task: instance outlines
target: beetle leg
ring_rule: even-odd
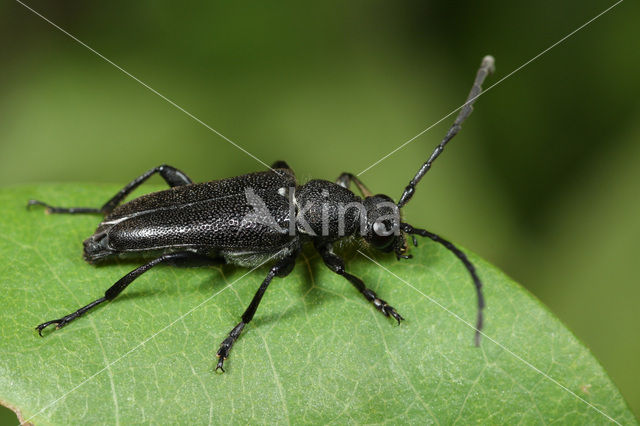
[[[111,301],[116,297],[132,282],[142,274],[158,264],[166,262],[173,263],[185,261],[190,262],[195,261],[199,264],[204,263],[206,259],[203,255],[192,252],[179,252],[177,253],[169,253],[161,256],[135,269],[127,274],[106,290],[105,295],[72,313],[61,318],[54,320],[45,322],[37,326],[36,329],[41,336],[44,329],[52,324],[56,324],[56,329],[61,328],[82,315],[91,309],[107,301]],[[217,260],[212,258],[209,261],[214,262]]]
[[[89,213],[97,213],[108,214],[124,200],[124,198],[154,174],[159,173],[170,187],[187,185],[192,183],[191,179],[185,174],[179,170],[171,166],[165,165],[161,165],[149,170],[129,183],[123,188],[100,208],[74,207],[69,208],[61,207],[53,207],[41,201],[35,200],[29,200],[27,207],[34,205],[40,205],[45,207],[47,213],[64,213],[68,214]]]
[[[322,257],[327,267],[339,275],[343,276],[361,292],[378,310],[388,317],[393,317],[399,324],[404,319],[396,310],[385,301],[379,298],[374,291],[366,287],[363,281],[359,278],[346,272],[344,262],[339,256],[332,252],[332,248],[330,244],[325,244],[321,245],[317,245],[316,248]]]
[[[368,197],[373,195],[371,191],[354,175],[347,172],[343,172],[336,180],[336,184],[337,184],[345,188],[350,189],[351,182],[353,182],[364,197]]]
[[[291,171],[292,171],[291,167],[284,161],[279,160],[279,161],[274,162],[271,167],[271,169],[279,169],[279,168],[283,169],[287,169]]]
[[[92,308],[106,301],[106,297],[102,297],[81,308],[74,312],[59,319],[48,321],[37,326],[36,329],[42,338],[42,331],[47,327],[52,324],[56,324],[56,330],[63,327],[70,322],[79,317]]]
[[[227,338],[222,342],[216,355],[218,359],[216,370],[220,369],[222,372],[226,372],[223,367],[224,361],[228,358],[230,350],[244,328],[252,319],[256,311],[267,288],[274,277],[286,277],[293,269],[299,250],[295,250],[292,254],[280,260],[272,267],[254,296],[251,302],[243,314],[240,321],[230,332]]]

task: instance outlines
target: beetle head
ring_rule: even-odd
[[[407,247],[403,233],[401,229],[401,223],[400,210],[396,203],[389,197],[382,194],[366,197],[363,202],[366,212],[366,222],[363,235],[364,239],[373,247],[378,250],[385,252],[395,251],[397,258],[408,258],[411,256],[406,255]]]

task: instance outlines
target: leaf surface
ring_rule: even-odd
[[[586,348],[528,292],[479,257],[470,255],[484,281],[486,301],[484,338],[479,349],[473,345],[473,330],[461,320],[474,323],[477,305],[471,280],[460,262],[444,248],[425,239],[412,253],[415,259],[397,262],[392,256],[374,256],[399,279],[353,250],[344,253],[348,270],[362,279],[407,319],[399,326],[376,311],[347,281],[329,271],[312,251],[305,251],[289,278],[273,280],[254,319],[237,342],[226,365],[227,374],[215,374],[215,353],[219,344],[238,320],[268,270],[264,267],[252,272],[231,266],[196,268],[157,267],[137,280],[118,298],[61,329],[39,338],[33,327],[42,322],[58,318],[101,296],[106,288],[142,262],[123,261],[96,267],[82,261],[82,241],[93,233],[101,218],[95,216],[44,215],[40,209],[25,210],[26,200],[33,198],[64,206],[99,206],[120,188],[112,185],[76,185],[64,184],[3,189],[0,193],[0,244],[2,287],[0,294],[0,401],[20,411],[21,418],[37,424],[97,423],[124,424],[145,422],[160,423],[379,423],[383,422],[442,423],[608,423],[611,418],[626,424],[637,422],[614,385]]]

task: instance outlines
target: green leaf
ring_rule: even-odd
[[[232,267],[182,268],[158,267],[141,277],[116,300],[96,309],[64,328],[38,337],[34,325],[62,316],[101,296],[106,288],[139,263],[127,260],[95,268],[81,260],[82,240],[92,234],[100,219],[95,216],[44,215],[41,209],[25,210],[26,200],[33,198],[65,206],[97,206],[116,192],[118,186],[62,185],[3,189],[0,194],[0,244],[2,287],[0,294],[0,402],[20,411],[21,419],[38,424],[98,423],[321,423],[379,423],[384,421],[422,423],[607,423],[609,416],[622,424],[636,422],[616,388],[586,348],[532,296],[491,265],[471,255],[484,282],[487,302],[485,336],[479,348],[473,345],[473,330],[424,296],[428,296],[468,322],[475,322],[476,298],[470,278],[460,262],[442,246],[423,240],[410,261],[397,261],[391,256],[374,257],[402,281],[354,251],[346,252],[348,270],[362,278],[407,319],[399,326],[379,313],[346,281],[327,270],[312,251],[306,251],[289,277],[272,282],[253,322],[247,327],[231,353],[225,374],[214,373],[217,346],[238,320],[267,271],[264,267],[244,276],[248,270]]]

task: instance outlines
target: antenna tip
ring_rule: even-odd
[[[482,60],[482,68],[484,68],[488,69],[491,74],[495,71],[495,60],[493,56],[491,55],[486,55]]]

